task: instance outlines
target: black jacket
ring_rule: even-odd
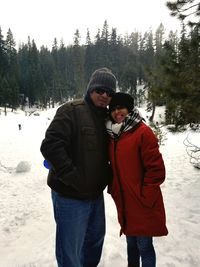
[[[110,166],[108,162],[108,138],[105,127],[105,112],[99,109],[83,100],[77,100],[63,105],[58,109],[55,116],[46,132],[45,138],[41,145],[41,152],[46,160],[50,163],[52,167],[49,172],[47,184],[54,190],[64,196],[80,199],[93,199],[99,196],[111,180],[111,173]]]

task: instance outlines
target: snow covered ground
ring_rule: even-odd
[[[26,116],[21,110],[14,113],[9,112],[7,116],[1,113],[0,118],[0,240],[0,267],[56,267],[54,252],[55,227],[50,196],[50,190],[46,184],[47,171],[43,166],[43,159],[40,153],[39,148],[45,132],[56,109],[45,111],[40,111],[38,116]],[[160,148],[166,165],[167,175],[166,180],[162,187],[167,216],[167,222],[169,233],[168,237],[160,237],[154,239],[155,248],[157,253],[157,267],[200,267],[200,169],[194,168],[190,162],[183,142],[188,134],[188,132],[173,134],[168,132],[166,136],[167,138],[164,145]],[[102,260],[99,267],[126,267],[126,249],[124,236],[119,237],[119,227],[116,216],[116,212],[114,204],[110,196],[105,192],[107,227],[107,232],[103,251]],[[189,132],[189,139],[200,147],[200,132]],[[21,171],[16,172],[19,163],[22,163]],[[22,126],[22,130],[17,129],[19,122]],[[157,116],[159,117],[159,109],[157,109]]]

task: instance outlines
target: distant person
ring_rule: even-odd
[[[144,123],[142,118],[139,113],[134,107],[134,99],[128,94],[118,92],[113,97],[109,105],[110,118],[107,122],[107,130],[110,135],[110,140],[109,151],[113,173],[113,180],[109,190],[113,198],[117,208],[118,218],[121,228],[120,233],[126,235],[127,247],[127,253],[128,267],[139,267],[141,258],[142,267],[156,267],[156,256],[153,244],[152,236],[162,236],[167,235],[165,212],[160,185],[165,180],[165,168],[161,153],[159,151],[158,141],[151,128]]]
[[[22,127],[21,124],[18,124],[18,128],[20,131]]]
[[[108,68],[102,68],[95,71],[92,75],[88,84],[86,94],[84,99],[72,101],[63,105],[58,109],[54,118],[46,132],[45,138],[41,145],[41,152],[51,167],[48,176],[48,184],[52,190],[52,197],[54,209],[54,214],[57,227],[56,230],[56,258],[59,267],[96,267],[100,261],[105,233],[105,215],[103,191],[111,179],[111,170],[108,158],[108,136],[106,132],[105,121],[107,114],[107,108],[116,89],[116,78]]]

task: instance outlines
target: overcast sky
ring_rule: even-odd
[[[165,27],[166,31],[180,29],[180,23],[177,19],[170,16],[169,11],[165,5],[166,0],[92,0],[0,0],[0,25],[4,38],[10,27],[17,45],[21,42],[27,42],[28,36],[35,41],[39,48],[42,44],[51,48],[55,36],[60,41],[62,37],[65,44],[72,43],[75,31],[79,29],[81,37],[81,41],[85,43],[87,28],[89,29],[92,41],[98,30],[102,29],[104,21],[107,20],[109,27],[109,31],[113,28],[117,28],[117,33],[122,35],[129,34],[136,30],[142,33],[152,28],[153,32],[159,25],[162,22]]]

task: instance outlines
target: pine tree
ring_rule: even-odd
[[[74,79],[75,93],[75,97],[83,97],[83,96],[85,92],[85,88],[86,86],[84,78],[84,52],[81,46],[80,45],[80,34],[78,29],[77,29],[74,36],[73,55],[73,65]]]
[[[5,75],[7,68],[7,61],[6,50],[4,37],[2,33],[1,26],[0,28],[0,80],[2,77],[2,80],[4,75]]]
[[[51,96],[51,90],[53,82],[54,76],[54,62],[51,53],[46,47],[42,46],[39,53],[40,63],[41,73],[43,81],[43,87],[40,93],[40,100],[43,105],[43,107],[47,108],[47,104],[50,104]]]
[[[90,76],[94,68],[93,49],[93,45],[91,41],[89,29],[87,29],[86,43],[85,48],[84,66],[84,78],[87,83],[88,81]]]
[[[199,16],[200,18],[200,4],[198,0],[177,0],[175,1],[168,1],[166,4],[169,9],[171,12],[171,16],[174,16],[178,18],[183,23],[187,18],[188,20],[188,25],[192,26],[196,25],[200,25]],[[192,20],[189,19],[192,17]],[[196,22],[195,20],[196,17]]]
[[[19,99],[19,84],[18,86],[19,75],[17,57],[17,51],[15,47],[16,45],[13,35],[11,30],[9,29],[6,37],[5,44],[7,59],[7,73],[6,75],[9,86],[11,91],[9,95],[10,95],[10,99],[7,99],[7,101],[12,108],[14,108],[18,105]]]

